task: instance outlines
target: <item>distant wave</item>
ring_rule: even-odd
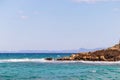
[[[5,63],[10,62],[46,62],[46,60],[44,58],[38,59],[34,59],[25,58],[21,59],[0,59],[0,63],[4,63],[7,62]],[[48,62],[49,61],[47,61],[47,62]]]
[[[22,59],[0,59],[0,63],[7,63],[12,62],[10,63],[17,62],[33,62],[46,63],[78,63],[91,64],[99,64],[103,65],[110,64],[120,64],[120,61],[114,61],[116,62],[110,61],[112,62],[104,61],[58,61],[54,60],[50,61],[43,59],[45,58],[37,59],[24,58]]]

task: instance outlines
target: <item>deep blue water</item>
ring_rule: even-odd
[[[93,64],[77,62],[57,62],[51,61],[53,62],[45,61],[44,58],[49,57],[57,58],[58,57],[68,56],[72,54],[52,54],[54,53],[48,54],[26,54],[14,54],[10,53],[12,54],[0,54],[0,80],[120,80],[120,65],[118,64],[109,64],[111,65],[105,64],[103,65],[102,63],[98,64]]]

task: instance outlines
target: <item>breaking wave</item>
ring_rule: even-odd
[[[40,59],[34,59],[24,58],[22,59],[0,59],[0,63],[11,62],[46,62],[46,60],[44,58]]]
[[[119,64],[120,66],[120,61],[109,61],[111,62],[105,61],[59,61],[53,60],[49,61],[44,59],[46,58],[36,59],[22,58],[24,59],[0,59],[0,63],[7,63],[20,62],[33,62],[46,63],[77,63],[90,64],[96,64],[105,65],[109,64],[107,65],[111,64],[109,65],[115,64]]]

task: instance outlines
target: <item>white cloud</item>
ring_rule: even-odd
[[[28,19],[30,17],[26,16],[20,16],[21,19]]]

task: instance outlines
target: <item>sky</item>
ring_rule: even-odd
[[[118,43],[118,42],[120,38],[120,0],[0,0],[0,50],[58,50],[86,48],[91,48],[108,47]]]

